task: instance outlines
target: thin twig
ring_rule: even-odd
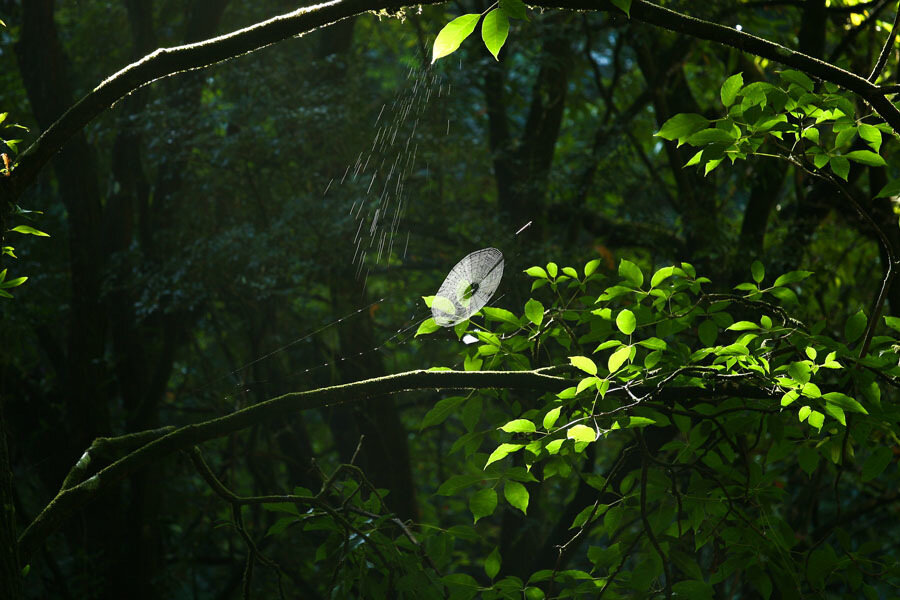
[[[875,66],[867,80],[874,83],[878,78],[885,66],[889,55],[893,47],[898,27],[900,23],[900,6],[899,6],[890,32],[885,42]]]

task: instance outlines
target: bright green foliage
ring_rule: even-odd
[[[481,17],[479,14],[466,14],[452,20],[443,27],[436,37],[433,47],[432,63],[443,57],[453,53],[458,49],[461,44],[474,30]]]
[[[499,52],[506,40],[509,32],[509,19],[502,10],[498,8],[490,11],[485,17],[482,24],[482,38],[487,49],[489,50],[496,60],[499,60]]]
[[[823,518],[832,525],[816,534],[820,544],[805,544],[784,518],[798,481],[839,479],[841,502],[851,502],[853,486],[891,476],[893,426],[900,413],[882,400],[875,374],[899,376],[897,340],[887,335],[875,338],[869,355],[860,360],[847,344],[859,341],[868,321],[862,310],[847,321],[843,339],[832,338],[787,313],[797,302],[795,287],[813,274],[802,270],[767,277],[761,261],[751,265],[752,282],[740,283],[735,294],[705,292],[709,282],[686,263],[657,269],[646,292],[639,264],[622,259],[617,276],[605,282],[593,271],[583,280],[574,277],[544,289],[528,303],[540,303],[543,328],[521,327],[539,313],[526,305],[527,316],[505,315],[492,333],[500,347],[486,358],[486,369],[565,365],[572,385],[533,401],[506,404],[518,410],[479,437],[491,453],[485,463],[479,451],[471,451],[466,474],[452,475],[438,493],[466,498],[475,521],[496,517],[499,488],[507,505],[521,512],[541,501],[537,486],[545,493],[569,480],[594,450],[608,464],[621,452],[636,454],[625,473],[581,472],[587,484],[597,489],[599,501],[585,505],[570,527],[588,539],[587,558],[595,569],[591,573],[538,571],[527,582],[545,594],[547,578],[554,578],[554,590],[585,591],[605,586],[620,598],[662,589],[668,576],[674,594],[711,599],[740,579],[767,598],[777,589],[798,595],[867,579],[866,571],[888,573],[890,566],[875,567],[884,548],[875,541],[865,557],[853,546],[841,546],[833,512]],[[535,280],[550,281],[569,270],[553,263],[526,271]],[[729,548],[727,561],[716,562],[716,547]],[[567,350],[595,346],[594,356]],[[484,563],[489,578],[496,578],[492,561]],[[884,322],[900,330],[900,320],[889,317]],[[660,560],[655,546],[664,548],[667,565]],[[867,369],[844,368],[857,360]]]

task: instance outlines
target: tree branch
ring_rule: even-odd
[[[24,564],[46,537],[52,533],[75,511],[82,508],[123,478],[142,467],[197,444],[228,435],[262,422],[285,417],[291,413],[360,401],[404,391],[431,389],[518,389],[556,393],[575,383],[572,379],[544,374],[543,370],[514,372],[492,371],[436,371],[417,370],[303,392],[289,393],[220,417],[170,430],[166,428],[124,436],[130,440],[141,439],[145,444],[100,470],[89,478],[76,484],[74,478],[67,478],[68,483],[28,526],[18,540]],[[711,388],[690,387],[630,386],[630,393],[651,396],[660,401],[683,401],[686,396],[698,400],[728,396],[762,399],[774,399],[772,391],[726,381]],[[606,397],[629,399],[629,392],[623,387],[609,389]],[[105,442],[106,446],[122,447],[117,438]]]
[[[886,64],[889,55],[894,45],[894,41],[897,33],[898,25],[900,22],[900,6],[898,6],[893,24],[890,32],[885,42],[875,66],[868,78],[868,81],[874,83],[878,78]]]

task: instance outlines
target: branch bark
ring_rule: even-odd
[[[409,5],[408,0],[333,0],[324,3],[299,9],[224,35],[200,42],[157,50],[109,77],[69,109],[21,154],[10,177],[0,178],[0,199],[11,202],[15,200],[65,142],[120,99],[142,86],[177,73],[198,69],[245,54],[365,12],[376,11],[398,11]],[[633,0],[630,13],[631,19],[734,48],[804,71],[808,74],[836,84],[859,95],[900,134],[900,110],[885,97],[886,92],[865,78],[831,64],[742,31],[685,15],[643,0]],[[546,8],[621,12],[608,0],[538,0],[531,5]],[[424,0],[415,6],[439,4],[444,0]]]
[[[165,428],[153,431],[130,434],[126,443],[106,439],[101,446],[105,448],[125,447],[139,439],[146,443],[83,481],[78,482],[78,474],[66,478],[66,485],[32,522],[19,538],[19,550],[24,564],[43,541],[75,511],[83,507],[105,492],[114,484],[134,471],[194,445],[230,434],[259,423],[285,417],[291,413],[380,397],[403,391],[433,389],[516,389],[547,392],[558,392],[575,383],[572,379],[547,374],[545,369],[533,371],[508,372],[500,371],[435,371],[417,370],[308,391],[289,393],[217,418],[172,430]],[[772,392],[751,386],[738,386],[725,383],[712,389],[673,387],[661,389],[654,385],[610,389],[606,396],[630,399],[630,394],[647,395],[664,402],[669,399],[682,401],[686,396],[698,400],[727,396],[762,399],[774,399]]]

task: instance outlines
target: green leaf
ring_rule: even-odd
[[[504,485],[504,496],[509,504],[523,512],[523,514],[527,514],[527,509],[529,502],[529,494],[524,485],[516,481],[507,480]]]
[[[858,339],[861,336],[865,329],[867,324],[867,318],[863,310],[859,310],[856,314],[852,315],[845,323],[844,332],[845,337],[848,344],[852,343]]]
[[[433,45],[432,65],[437,60],[456,51],[464,40],[473,32],[481,16],[480,14],[465,14],[454,19],[445,25],[438,34]]]
[[[765,269],[763,265],[760,261],[756,260],[751,264],[751,272],[753,280],[758,284],[761,283],[764,278],[765,274]]]
[[[807,420],[810,425],[820,431],[824,423],[824,415],[818,411],[812,410],[809,415]]]
[[[594,273],[601,263],[601,259],[594,259],[585,264],[584,271],[585,277],[589,277],[590,275]]]
[[[698,146],[717,143],[730,144],[734,142],[736,138],[733,132],[715,128],[700,130],[687,138],[686,142],[691,145]]]
[[[26,225],[20,225],[11,229],[10,231],[24,234],[28,234],[37,236],[42,237],[50,237],[49,234]]]
[[[676,583],[672,586],[672,590],[680,597],[688,598],[692,600],[712,600],[714,592],[713,586],[705,582],[694,580],[684,580]]]
[[[858,132],[861,138],[869,144],[876,153],[880,151],[882,140],[881,131],[876,127],[868,124],[862,123],[858,125]]]
[[[440,486],[436,493],[442,496],[450,496],[455,494],[465,488],[475,484],[482,480],[483,476],[479,474],[466,474],[464,475],[455,475],[451,477]]]
[[[867,482],[878,477],[883,472],[893,459],[893,451],[889,448],[885,446],[879,446],[866,460],[862,468],[862,481]]]
[[[665,280],[673,275],[675,270],[674,266],[666,266],[668,267],[663,267],[658,270],[654,274],[651,279],[651,289],[656,287]]]
[[[626,335],[631,335],[634,331],[636,327],[636,319],[634,313],[628,309],[624,309],[616,316],[616,325],[621,332]]]
[[[517,326],[521,325],[519,319],[510,311],[501,308],[491,307],[483,307],[482,311],[488,319],[504,322]]]
[[[536,432],[536,427],[532,421],[525,419],[515,419],[503,425],[500,429],[508,433],[531,433]]]
[[[648,348],[652,350],[657,350],[661,351],[666,349],[667,345],[665,341],[656,337],[652,337],[645,340],[638,341],[638,344],[644,347]]]
[[[556,278],[558,273],[558,267],[555,262],[549,262],[546,267],[548,274],[551,278]]]
[[[880,190],[876,196],[876,198],[880,198],[900,196],[900,179],[896,179],[890,181]]]
[[[736,98],[738,93],[743,86],[743,80],[742,73],[737,73],[727,78],[720,88],[720,95],[723,105],[727,108],[733,104]]]
[[[884,316],[885,324],[896,331],[900,332],[900,318],[896,317],[888,316]]]
[[[667,140],[681,140],[685,139],[694,133],[703,129],[709,125],[709,120],[701,115],[692,113],[680,113],[667,120],[655,135],[663,138]]]
[[[759,325],[749,321],[738,321],[727,327],[726,330],[731,331],[739,331],[754,330],[759,329]]]
[[[594,442],[596,439],[596,431],[590,427],[581,424],[577,424],[567,430],[567,438],[572,439],[577,442]]]
[[[499,9],[493,9],[486,15],[482,24],[482,38],[486,47],[495,59],[499,61],[498,55],[508,36],[509,30],[509,20],[505,13]]]
[[[807,75],[800,71],[787,69],[779,73],[780,77],[786,82],[790,83],[794,83],[798,85],[808,92],[812,92],[814,88],[814,81]]]
[[[467,398],[460,396],[453,396],[455,397],[446,398],[439,401],[428,411],[419,426],[420,430],[432,426],[438,425],[448,418]]]
[[[614,373],[630,358],[632,347],[630,346],[622,346],[609,356],[607,365],[610,373]]]
[[[618,271],[620,277],[626,280],[634,286],[638,288],[643,284],[643,275],[639,267],[635,264],[627,260],[621,259]]]
[[[539,327],[543,319],[544,307],[540,302],[534,299],[530,299],[526,302],[525,309],[525,315],[531,322]]]
[[[773,285],[775,287],[783,286],[803,280],[813,274],[811,271],[792,271],[781,275],[776,279]]]
[[[555,408],[550,410],[544,417],[542,422],[544,429],[549,431],[555,424],[559,417],[561,410],[561,406]]]
[[[526,10],[526,6],[522,0],[499,0],[499,8],[510,18],[522,19],[523,20],[528,20]]]
[[[821,396],[827,403],[834,404],[848,411],[864,414],[868,414],[868,411],[855,399],[845,394],[838,392],[830,392]]]
[[[548,276],[546,272],[542,267],[538,266],[534,266],[525,270],[525,273],[533,277],[543,279],[548,279]]]
[[[876,153],[869,150],[855,150],[842,155],[847,159],[869,166],[877,167],[886,166],[886,162],[883,157]]]
[[[501,563],[501,557],[498,547],[495,547],[485,560],[484,567],[485,572],[489,579],[493,580],[500,571]]]
[[[469,498],[469,508],[473,515],[475,524],[481,518],[492,515],[498,503],[497,495],[494,489],[490,488],[486,488],[478,491]]]
[[[19,286],[23,284],[28,278],[27,276],[23,276],[0,283],[0,288],[11,288]]]
[[[596,365],[592,359],[582,356],[571,356],[569,358],[570,364],[583,371],[591,375],[596,375],[598,370]]]
[[[519,444],[503,443],[491,453],[484,467],[485,468],[491,464],[505,458],[510,454],[518,451],[525,447],[525,444]]]
[[[614,5],[621,10],[628,16],[630,17],[630,11],[632,0],[611,0],[613,5]]]
[[[415,337],[432,333],[440,329],[440,327],[433,318],[428,318],[420,324],[416,332]]]
[[[849,173],[849,161],[843,156],[832,156],[829,160],[829,164],[834,174],[846,181]]]
[[[710,318],[699,325],[698,330],[698,336],[701,342],[706,346],[712,346],[715,344],[718,334],[718,326]]]

